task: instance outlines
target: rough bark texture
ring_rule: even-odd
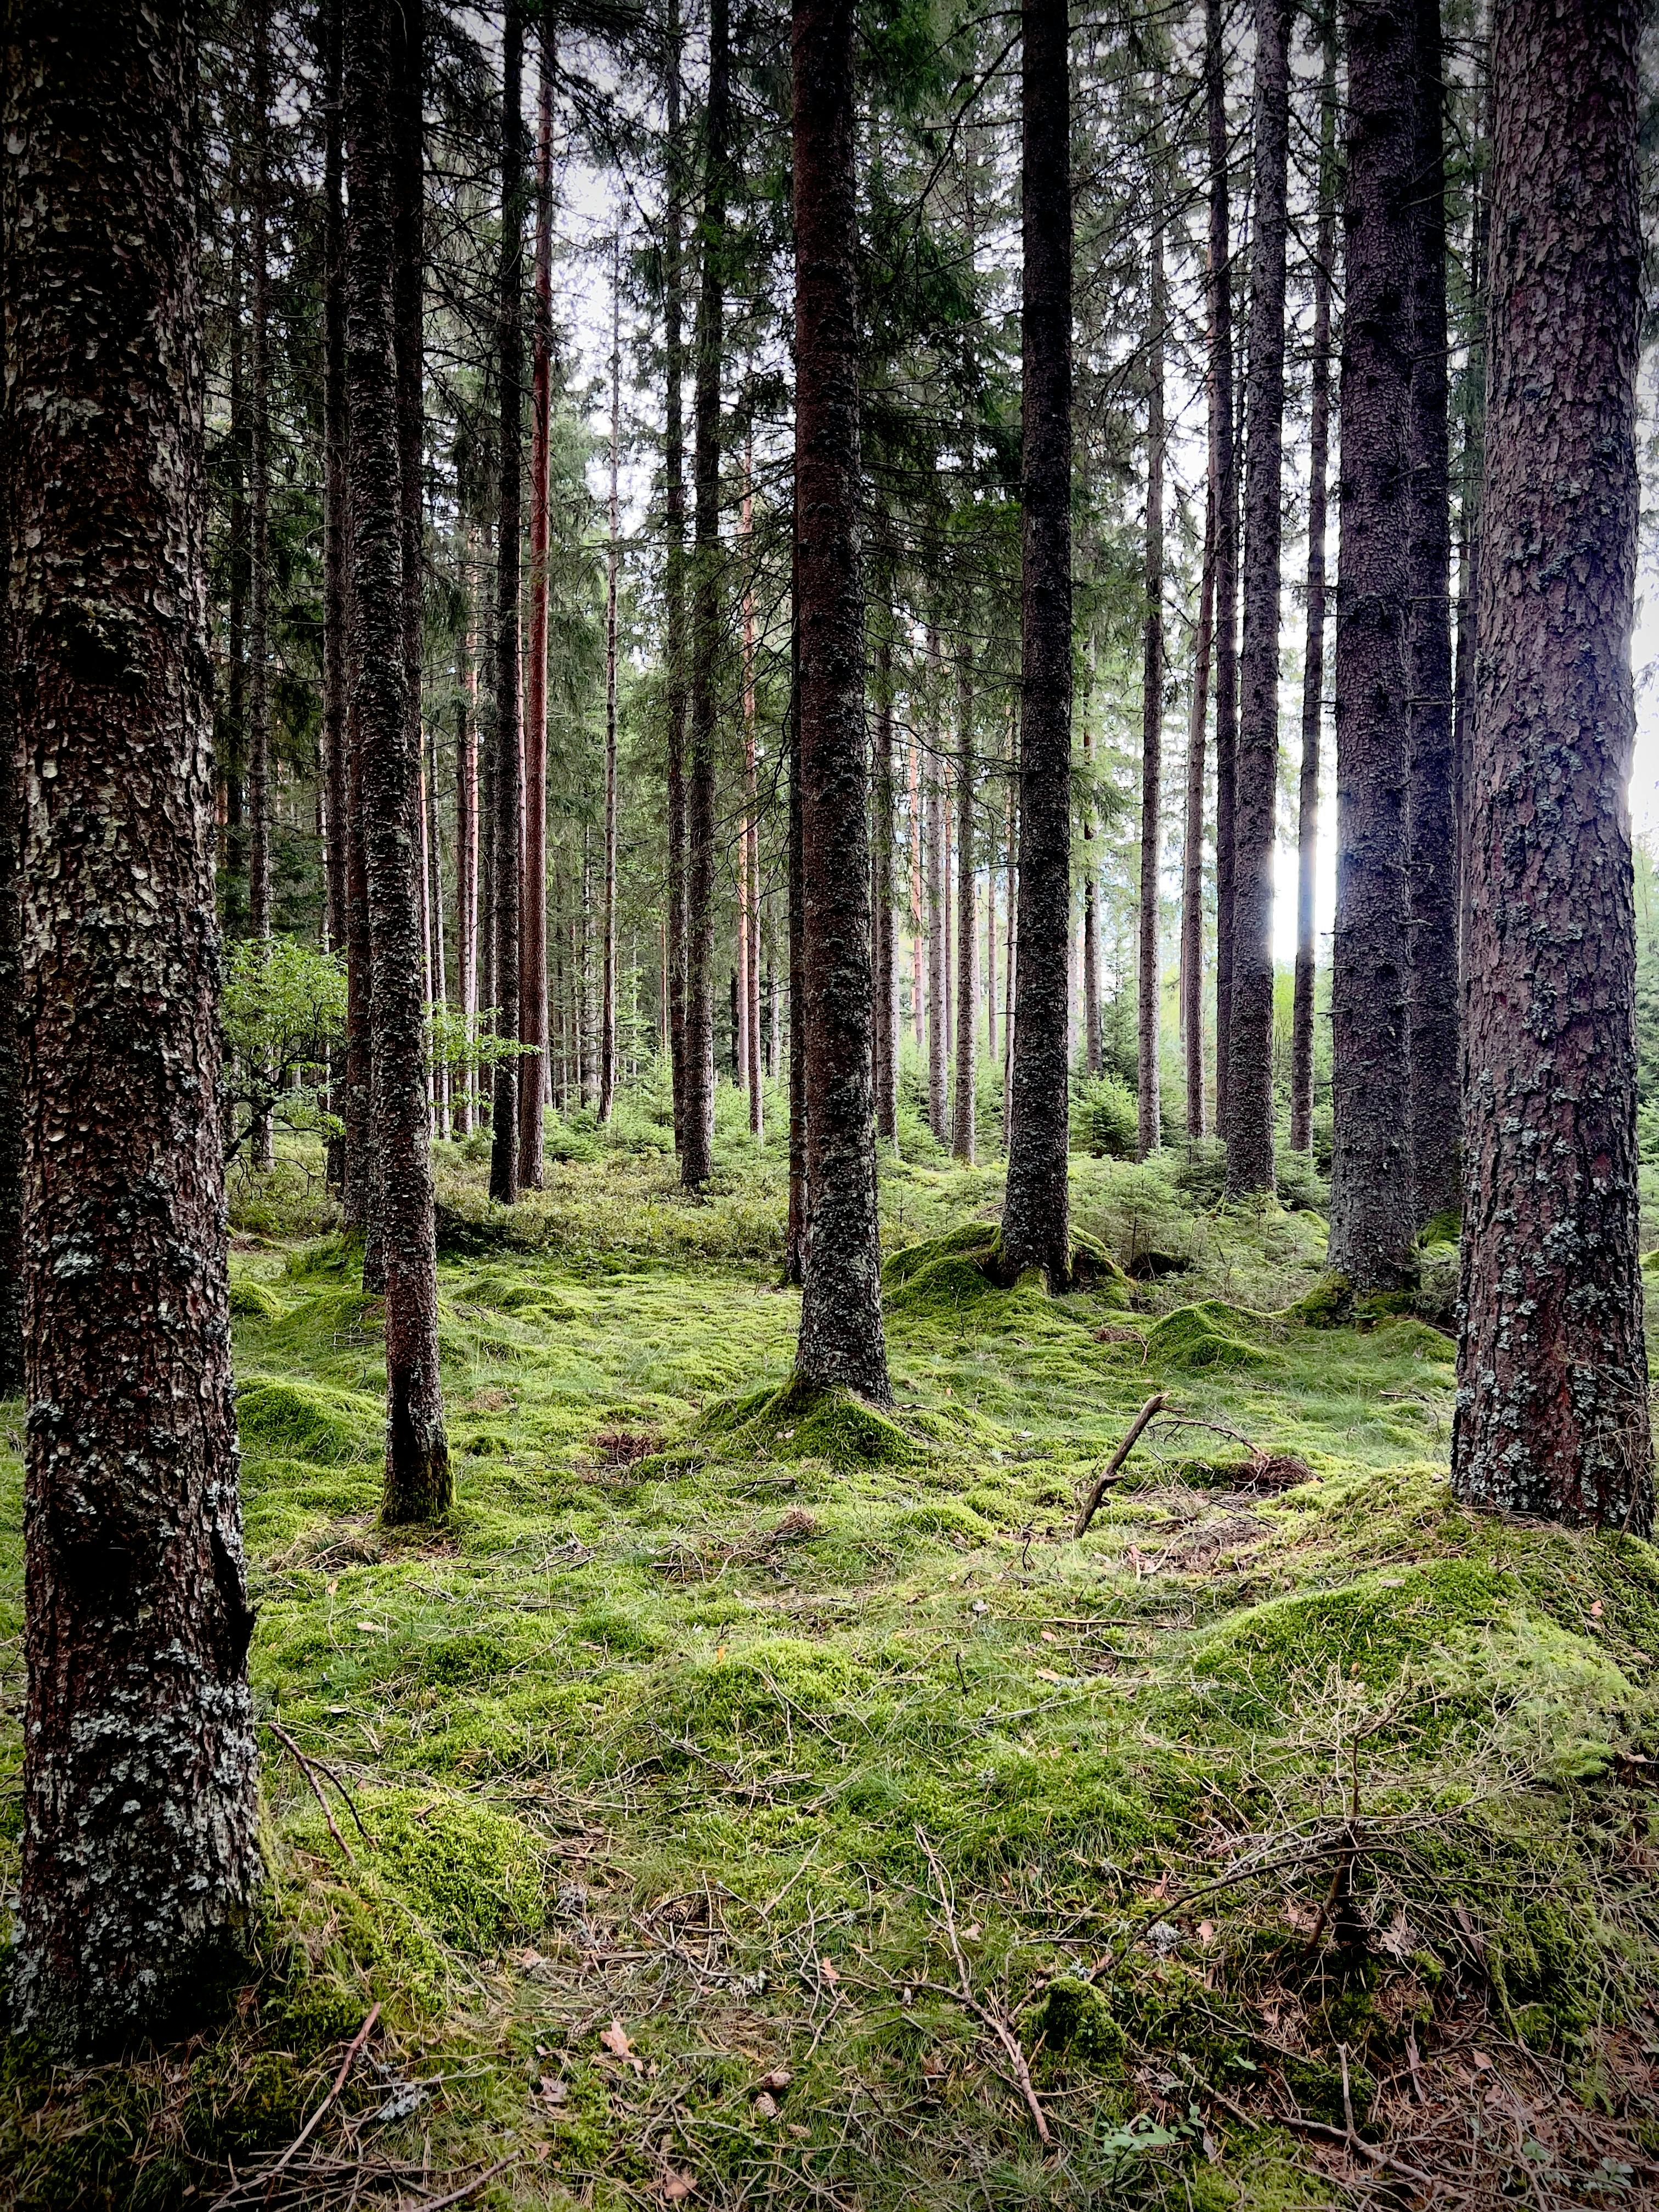
[[[1072,267],[1068,15],[1065,0],[1024,0],[1022,103],[1023,506],[1019,896],[1009,1148],[1003,1239],[1009,1267],[1042,1267],[1054,1290],[1069,1282],[1067,995],[1069,915],[1072,645],[1071,502]]]
[[[1083,810],[1082,837],[1084,851],[1082,876],[1083,977],[1085,1061],[1090,1074],[1100,1073],[1103,1057],[1097,912],[1098,888],[1093,848],[1094,823],[1093,750],[1092,732],[1085,726],[1083,734],[1085,770],[1089,795]]]
[[[714,905],[716,848],[715,788],[722,566],[719,526],[726,201],[730,110],[727,0],[710,0],[708,83],[705,126],[700,284],[695,351],[690,769],[687,804],[687,979],[681,1174],[687,1187],[699,1187],[711,1173],[715,1079],[714,1032]]]
[[[955,1073],[952,1148],[957,1161],[972,1165],[975,1150],[975,1119],[976,1070],[977,910],[975,870],[974,809],[975,765],[974,725],[975,703],[971,660],[964,649],[957,664],[957,933]]]
[[[1638,1243],[1632,864],[1626,793],[1634,726],[1630,647],[1638,509],[1634,406],[1642,266],[1637,161],[1638,7],[1634,0],[1508,0],[1495,17],[1486,471],[1478,623],[1478,702],[1469,804],[1462,1339],[1453,1443],[1453,1488],[1468,1503],[1648,1531],[1652,1519],[1651,1443]]]
[[[213,2004],[240,1951],[260,1879],[246,1592],[231,1370],[219,1085],[209,671],[204,598],[198,57],[188,6],[112,9],[76,0],[13,0],[3,58],[9,471],[13,521],[8,611],[25,792],[21,1033],[25,1109],[26,1560],[22,1865],[11,1983],[16,2019],[62,2043],[95,2048],[164,2032]]]
[[[1166,317],[1160,149],[1153,155],[1152,238],[1150,241],[1146,359],[1148,399],[1146,501],[1144,562],[1141,807],[1138,902],[1137,1097],[1139,1156],[1143,1157],[1161,1148],[1161,832],[1164,647],[1163,625],[1164,408],[1164,332]],[[1161,101],[1161,85],[1155,79],[1152,94],[1155,109]]]
[[[250,568],[247,792],[250,928],[255,938],[270,937],[272,923],[270,574],[270,317],[269,234],[270,96],[269,0],[255,0],[252,30],[254,50],[251,90],[252,173],[250,178],[249,503]],[[258,1164],[269,1164],[271,1133],[267,1117],[254,1137]]]
[[[1184,813],[1180,988],[1185,1078],[1187,1133],[1189,1142],[1206,1134],[1203,990],[1203,854],[1207,708],[1213,632],[1215,571],[1215,487],[1212,474],[1206,489],[1205,539],[1194,643],[1193,686],[1189,710]]]
[[[1208,299],[1209,326],[1209,456],[1216,502],[1214,611],[1216,797],[1216,915],[1215,1126],[1218,1134],[1226,1135],[1234,947],[1234,838],[1237,724],[1237,561],[1238,518],[1235,427],[1230,196],[1225,92],[1222,37],[1224,0],[1206,0],[1205,84],[1209,176]]]
[[[495,1010],[496,1034],[516,1040],[521,1036],[520,989],[520,561],[523,371],[523,155],[520,96],[524,19],[522,0],[507,0],[503,33],[504,75],[501,161],[502,219],[497,304],[498,379],[500,413],[493,799],[492,877]],[[519,1074],[515,1060],[506,1057],[496,1067],[493,1084],[490,1197],[501,1203],[515,1203],[519,1190]]]
[[[684,560],[685,508],[683,413],[683,151],[681,144],[681,36],[678,0],[668,0],[665,63],[667,122],[665,253],[665,687],[667,726],[666,804],[667,866],[667,992],[674,1131],[677,1148],[683,1145],[685,1043],[685,987],[686,808],[684,753],[688,702]]]
[[[791,677],[788,737],[788,930],[789,1065],[788,1200],[783,1282],[798,1285],[804,1281],[808,1255],[809,1237],[806,1176],[806,1049],[803,824],[799,740],[800,687],[799,538],[792,525]]]
[[[1409,397],[1410,574],[1407,855],[1409,913],[1407,985],[1412,1154],[1415,1215],[1418,1224],[1458,1205],[1460,1193],[1457,855],[1454,805],[1444,152],[1441,0],[1416,0],[1415,158],[1413,196],[1413,361]]]
[[[896,1145],[896,1096],[899,1045],[896,949],[894,861],[896,830],[893,755],[894,687],[891,623],[884,617],[876,658],[873,814],[875,842],[872,865],[875,993],[874,1071],[876,1127],[879,1137]]]
[[[353,653],[363,846],[373,965],[374,1075],[369,1133],[377,1170],[384,1273],[387,1395],[384,1517],[392,1522],[433,1518],[448,1506],[452,1486],[439,1387],[434,1203],[428,1143],[415,798],[418,757],[411,743],[405,585],[406,509],[396,337],[398,200],[410,181],[386,94],[392,71],[406,71],[413,58],[398,53],[410,15],[398,0],[363,0],[348,11],[345,53],[347,374],[351,527]]]
[[[926,805],[926,879],[927,927],[927,1031],[929,1127],[937,1142],[948,1143],[946,1018],[948,1001],[945,951],[945,805],[943,797],[939,693],[942,682],[939,635],[931,625],[927,641],[929,676],[929,757]]]
[[[15,703],[14,645],[5,600],[13,533],[6,409],[6,272],[11,228],[3,204],[4,183],[0,180],[0,553],[6,568],[0,571],[0,1399],[15,1397],[23,1389],[23,1089],[19,1006],[21,977],[23,781]]]
[[[1313,269],[1314,324],[1310,375],[1306,620],[1298,802],[1297,944],[1292,1017],[1290,1148],[1304,1154],[1310,1150],[1314,1058],[1314,1008],[1316,958],[1315,928],[1320,782],[1324,689],[1332,283],[1335,246],[1335,140],[1336,87],[1334,23],[1327,19],[1321,101],[1319,204]]]
[[[462,639],[459,696],[457,720],[456,787],[456,864],[457,972],[461,1015],[470,1040],[477,1018],[478,842],[479,797],[478,777],[477,636],[474,619],[470,612]],[[476,1071],[469,1065],[458,1071],[461,1085],[455,1116],[456,1134],[465,1136],[471,1132],[473,1115],[471,1093]]]
[[[854,105],[854,0],[795,0],[792,33],[796,274],[796,573],[799,634],[802,895],[805,927],[806,1184],[811,1248],[804,1285],[796,1373],[809,1388],[843,1388],[881,1404],[890,1399],[882,1318],[872,1079],[873,1006],[870,921],[863,594],[859,553],[860,479]]]
[[[1227,1190],[1234,1197],[1273,1188],[1273,906],[1278,763],[1288,96],[1289,0],[1256,0],[1254,116],[1255,229],[1251,267],[1247,411],[1243,625],[1234,824],[1233,957],[1227,1080]]]
[[[620,312],[621,234],[618,229],[613,244],[612,307],[605,619],[605,846],[602,927],[603,931],[598,1115],[602,1125],[611,1119],[617,1079],[617,628],[620,555],[619,492],[621,417],[620,380]],[[544,569],[547,490],[542,488]],[[544,586],[544,657],[545,641],[545,608]]]
[[[1337,896],[1332,986],[1334,1124],[1330,1265],[1363,1291],[1398,1287],[1413,1273],[1405,978],[1407,902],[1405,814],[1408,595],[1407,404],[1410,368],[1409,298],[1415,0],[1349,0],[1346,10],[1349,56],[1343,337],[1340,400],[1340,549],[1335,659],[1338,827]]]
[[[760,903],[757,767],[757,708],[755,678],[757,624],[753,582],[752,535],[752,428],[745,445],[741,527],[745,542],[742,637],[742,701],[744,738],[744,803],[738,865],[739,937],[742,1000],[738,1029],[742,1081],[747,1087],[750,1133],[758,1139],[764,1134],[760,1004]]]
[[[546,825],[549,493],[552,351],[551,262],[552,248],[553,28],[544,17],[538,40],[538,125],[534,190],[536,228],[532,340],[530,586],[524,705],[524,872],[521,890],[520,1038],[532,1050],[519,1061],[519,1174],[521,1188],[540,1188],[544,1179],[544,1140],[548,1048]]]
[[[347,852],[349,838],[347,753],[347,596],[345,341],[343,288],[343,0],[328,0],[319,20],[325,112],[324,235],[324,463],[323,689],[320,745],[327,805],[326,911],[329,945],[337,956],[345,951],[348,936]],[[331,1100],[337,1115],[344,1103],[347,1078],[345,1051],[341,1046],[331,1060]],[[343,1136],[329,1143],[330,1181],[345,1191],[345,1144]]]

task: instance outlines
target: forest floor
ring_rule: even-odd
[[[1469,1516],[1447,1488],[1453,1345],[1417,1312],[1320,1328],[1288,1312],[1320,1283],[1324,1226],[1314,1212],[1224,1212],[1158,1168],[1077,1159],[1073,1215],[1130,1273],[1067,1298],[992,1287],[959,1248],[995,1219],[999,1174],[887,1162],[882,1183],[895,1400],[891,1425],[765,1400],[789,1375],[799,1301],[777,1287],[783,1162],[729,1135],[712,1190],[687,1200],[660,1152],[580,1143],[509,1221],[486,1206],[483,1165],[442,1147],[441,1344],[458,1502],[435,1535],[380,1528],[380,1335],[349,1249],[307,1228],[304,1157],[240,1206],[232,1271],[270,1888],[255,1972],[224,2030],[116,2065],[75,2069],[0,2038],[0,2175],[20,2206],[700,2206],[908,2212],[966,2207],[1638,2206],[1659,2192],[1658,1554],[1642,1542]],[[18,1824],[21,1480],[15,1406],[0,1425],[0,1595],[7,1611],[3,1821],[10,1877]],[[1154,1425],[1079,1541],[1076,1506],[1146,1398],[1158,1391],[1189,1425]]]

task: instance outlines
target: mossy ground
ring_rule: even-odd
[[[1079,1159],[1076,1223],[1119,1260],[1166,1255],[1166,1273],[1052,1300],[1030,1279],[1000,1288],[974,1262],[995,1234],[996,1173],[884,1163],[891,1419],[787,1396],[799,1302],[775,1287],[784,1185],[780,1153],[728,1137],[716,1188],[690,1201],[654,1145],[568,1158],[510,1218],[487,1207],[480,1166],[447,1149],[442,1196],[472,1249],[441,1267],[441,1349],[458,1502],[439,1531],[379,1528],[380,1334],[347,1243],[287,1237],[274,1199],[233,1255],[259,1710],[348,1784],[367,1838],[331,1789],[339,1844],[295,1764],[264,1734],[269,1897],[256,1967],[228,2027],[115,2068],[57,2069],[25,2041],[0,2044],[0,2168],[21,2205],[182,2208],[296,2133],[372,2003],[381,2026],[321,2137],[346,2157],[514,2163],[472,2201],[499,2205],[1020,2206],[1316,2207],[1356,2202],[1373,2164],[1345,2146],[1344,2075],[1361,2130],[1432,2162],[1437,2129],[1497,2202],[1638,2203],[1659,2140],[1650,2096],[1659,1919],[1650,1823],[1659,1567],[1646,1545],[1470,1518],[1449,1496],[1451,1344],[1416,1317],[1313,1329],[1285,1313],[1322,1279],[1323,1226],[1312,1212],[1194,1211],[1158,1168]],[[17,1829],[21,1479],[15,1435],[0,1467],[0,1549],[9,1619],[8,1835]],[[1191,1425],[1153,1430],[1080,1544],[1069,1535],[1077,1496],[1154,1389]],[[1275,1496],[1251,1492],[1241,1440],[1303,1461],[1312,1479]],[[1042,2145],[992,2017],[1018,2040],[1054,2140]]]

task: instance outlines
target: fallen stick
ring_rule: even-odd
[[[518,2161],[520,2154],[515,2152],[481,2172],[463,2185],[440,2197],[399,2197],[397,2212],[442,2212],[442,2208],[459,2204],[507,2167]]]
[[[951,1953],[958,1972],[960,1987],[954,1990],[948,1985],[926,1982],[915,1984],[958,2001],[989,2029],[1001,2046],[1014,2071],[1021,2092],[1043,2144],[1052,2141],[1047,2120],[1035,2092],[1023,2048],[1007,2022],[973,1996],[968,1969],[957,1937],[954,1911],[943,1869],[924,1831],[918,1826],[915,1832],[938,1887]]]
[[[337,2098],[382,2008],[378,2000],[349,2043],[334,2081],[297,2135],[267,2170],[234,2179],[230,2189],[216,2200],[211,2212],[217,2212],[246,2197],[247,2192],[263,2185],[264,2199],[268,2203],[280,2175],[308,2140],[325,2114]]]
[[[1082,1538],[1103,1501],[1105,1492],[1147,1425],[1166,1404],[1165,1395],[1161,1392],[1150,1398],[1137,1414],[1127,1432],[1081,1508],[1073,1532],[1074,1540]]]
[[[295,1761],[314,1794],[323,1811],[329,1831],[348,1862],[355,1863],[354,1856],[340,1833],[317,1778],[319,1771],[335,1784],[364,1841],[372,1844],[374,1840],[365,1827],[349,1792],[335,1773],[325,1763],[310,1759],[300,1748],[291,1735],[275,1721],[266,1717],[264,1723]]]

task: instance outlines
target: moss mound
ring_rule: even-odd
[[[264,1282],[248,1276],[235,1274],[231,1279],[229,1289],[229,1308],[233,1317],[269,1324],[281,1321],[289,1310],[287,1304]]]
[[[385,1415],[379,1401],[364,1395],[315,1382],[271,1376],[252,1376],[242,1384],[237,1395],[238,1430],[244,1446],[267,1456],[327,1465],[365,1456],[377,1448]]]
[[[1042,1286],[1039,1271],[1024,1270],[1017,1276],[1008,1265],[998,1224],[975,1220],[895,1254],[883,1267],[888,1310],[896,1315],[951,1314],[1010,1289]],[[1130,1279],[1100,1240],[1080,1231],[1073,1237],[1069,1289],[1092,1294],[1109,1304],[1127,1306],[1133,1291]]]
[[[1188,1372],[1210,1368],[1236,1368],[1273,1364],[1273,1355],[1249,1340],[1241,1331],[1260,1319],[1221,1301],[1206,1301],[1175,1310],[1156,1323],[1147,1334],[1147,1362]]]
[[[1127,2039],[1101,1993],[1089,1983],[1062,1974],[1050,1983],[1040,1999],[1021,2015],[1019,2027],[1034,2055],[1046,2053],[1069,2057],[1100,2071],[1120,2071],[1127,2051]]]
[[[793,1377],[778,1390],[756,1392],[711,1409],[700,1425],[701,1431],[752,1456],[826,1460],[835,1466],[908,1467],[919,1463],[925,1456],[913,1440],[892,1419],[848,1391],[811,1389]]]

